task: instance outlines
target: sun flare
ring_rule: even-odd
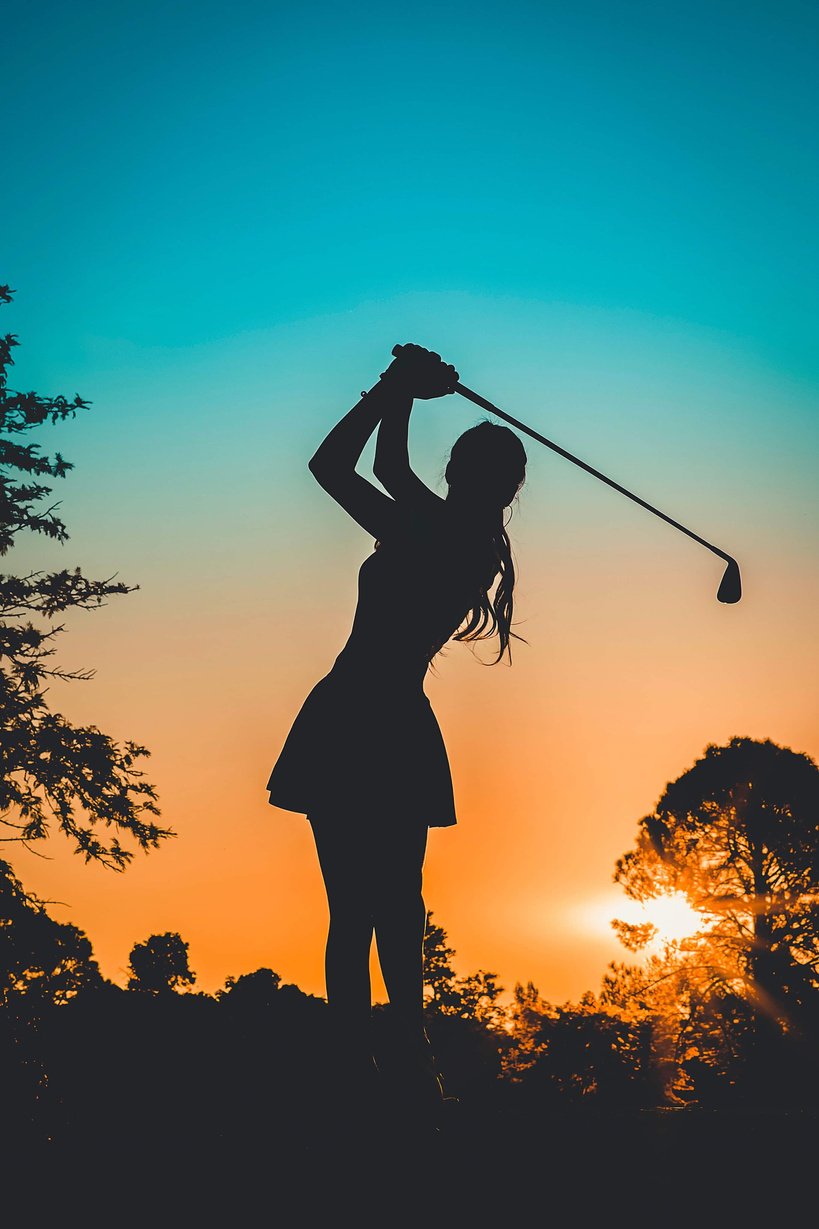
[[[690,937],[702,928],[704,919],[690,904],[686,897],[681,893],[674,893],[655,898],[642,904],[632,902],[641,916],[641,920],[651,924],[657,929],[657,940],[664,942],[678,941]]]
[[[599,932],[611,932],[611,920],[616,918],[632,925],[652,925],[657,932],[648,948],[656,950],[667,942],[679,941],[695,934],[705,926],[704,916],[693,908],[683,893],[676,892],[659,896],[642,903],[620,896],[613,898],[609,896],[596,900],[582,908],[582,921],[587,928]]]

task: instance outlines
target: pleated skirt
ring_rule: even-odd
[[[314,686],[297,714],[267,782],[270,805],[316,817],[338,815],[343,822],[354,822],[357,816],[373,821],[418,823],[441,828],[457,823],[450,766],[440,727],[423,688],[413,682],[397,681],[336,666]]]

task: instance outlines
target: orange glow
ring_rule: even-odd
[[[581,923],[585,922],[592,930],[608,930],[614,917],[631,925],[651,924],[656,930],[655,937],[645,950],[656,951],[666,943],[687,939],[702,930],[707,923],[703,915],[693,908],[684,894],[677,892],[658,896],[645,902],[638,902],[622,896],[616,902],[610,897],[602,897],[587,904],[578,906],[577,914]]]

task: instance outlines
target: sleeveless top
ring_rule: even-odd
[[[296,717],[267,783],[272,805],[314,816],[327,815],[344,824],[365,817],[381,822],[448,826],[457,822],[451,773],[443,737],[422,685],[430,660],[462,623],[477,598],[482,580],[495,576],[485,544],[479,549],[445,507],[440,518],[397,520],[359,569],[357,606],[350,635],[329,673],[313,687]]]
[[[351,632],[336,664],[358,670],[364,678],[421,686],[431,659],[455,633],[478,598],[482,583],[490,583],[494,575],[493,559],[485,545],[478,546],[462,531],[456,518],[444,506],[439,520],[416,515],[398,523],[359,568],[358,600]]]

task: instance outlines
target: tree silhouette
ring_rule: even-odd
[[[38,1134],[49,1133],[47,1124],[56,1110],[49,1083],[50,1047],[45,1021],[53,1008],[62,1008],[83,993],[99,989],[104,983],[87,938],[76,926],[55,921],[48,915],[45,903],[25,891],[6,861],[0,861],[0,1085],[3,1089],[0,1138],[6,1125],[10,1139],[20,1140],[31,1127]]]
[[[433,920],[433,914],[429,911],[424,941],[424,979],[427,1029],[444,1079],[447,1094],[457,1096],[486,1096],[500,1074],[502,1050],[508,1039],[504,1029],[506,1011],[499,1001],[503,991],[495,974],[480,970],[462,977],[456,974],[454,964],[456,954],[443,927]]]
[[[196,979],[195,975],[190,969],[188,959],[188,943],[175,931],[150,936],[144,943],[135,944],[130,954],[129,965],[132,974],[128,983],[128,989],[157,994],[170,994],[180,987],[192,985]]]
[[[456,975],[452,963],[456,952],[449,946],[448,937],[442,926],[433,921],[433,912],[428,910],[423,945],[423,977],[427,1004],[432,1010],[445,1011],[457,1005],[457,994],[455,990]]]
[[[637,846],[618,861],[615,878],[632,897],[642,901],[665,891],[682,891],[703,917],[707,947],[714,956],[714,970],[731,988],[784,1021],[798,1019],[815,1009],[819,978],[819,913],[815,907],[819,885],[819,769],[809,757],[765,741],[734,737],[727,746],[711,745],[693,767],[667,787],[653,814],[640,821]]]
[[[681,1092],[686,1095],[694,1078],[737,1082],[739,1068],[747,1070],[749,1083],[767,1083],[766,1098],[783,1089],[795,1046],[816,1036],[819,1019],[819,837],[819,770],[809,757],[768,741],[734,738],[725,746],[710,745],[694,766],[667,787],[654,812],[640,821],[636,847],[618,861],[615,877],[633,898],[644,901],[666,892],[682,891],[703,917],[699,934],[666,946],[662,954],[651,956],[642,967],[613,964],[604,983],[602,999],[609,1007],[655,1019],[659,1060],[682,1073]],[[621,938],[636,951],[651,935],[620,925]]]
[[[504,1057],[504,1075],[514,1083],[523,1083],[546,1103],[557,1101],[592,1101],[596,1104],[640,1105],[653,1103],[657,1099],[658,1083],[652,1048],[652,1025],[649,1019],[627,1018],[625,1014],[609,1010],[589,992],[576,1004],[553,1005],[542,999],[533,983],[516,984],[510,1018],[511,1045]]]
[[[241,975],[236,978],[229,976],[226,980],[224,989],[217,992],[216,998],[222,1001],[229,1001],[231,1006],[249,1007],[255,1010],[266,1010],[275,1005],[281,992],[281,976],[268,968],[261,968],[251,973]]]
[[[7,863],[0,860],[0,1008],[18,1007],[24,998],[29,1011],[47,1004],[62,1004],[82,990],[97,987],[103,982],[88,939],[76,926],[55,921],[48,914],[44,903],[24,890]]]
[[[728,985],[702,939],[666,944],[661,955],[652,955],[641,965],[613,962],[603,980],[600,998],[601,1007],[633,1025],[651,1028],[651,1061],[665,1099],[674,1104],[736,1100],[738,1080],[753,1048],[754,1013],[751,1004]]]
[[[159,816],[155,791],[135,765],[150,752],[133,741],[120,746],[94,726],[76,726],[46,705],[46,681],[52,679],[88,680],[92,670],[63,670],[52,664],[55,639],[65,628],[56,618],[73,609],[96,609],[112,594],[129,593],[133,588],[113,579],[91,580],[77,568],[53,572],[33,571],[21,576],[0,575],[0,727],[2,731],[0,774],[0,821],[15,834],[4,839],[34,842],[45,838],[53,821],[85,857],[121,871],[134,853],[119,841],[124,834],[145,851],[172,834],[145,816]],[[78,395],[48,397],[32,392],[15,392],[7,387],[7,373],[18,338],[10,333],[0,339],[0,556],[10,551],[20,531],[28,530],[62,543],[69,537],[63,522],[55,513],[58,503],[40,506],[53,489],[42,478],[64,478],[72,466],[58,451],[52,458],[40,454],[39,444],[18,442],[17,437],[50,421],[53,425],[73,417],[90,404]],[[9,303],[13,292],[0,285],[0,302]]]
[[[428,1011],[438,1014],[473,1019],[492,1028],[500,1027],[504,1013],[497,1001],[503,993],[503,987],[498,984],[496,974],[480,970],[464,977],[457,977],[452,963],[456,954],[443,927],[433,921],[433,914],[429,910],[423,946],[425,997]]]

